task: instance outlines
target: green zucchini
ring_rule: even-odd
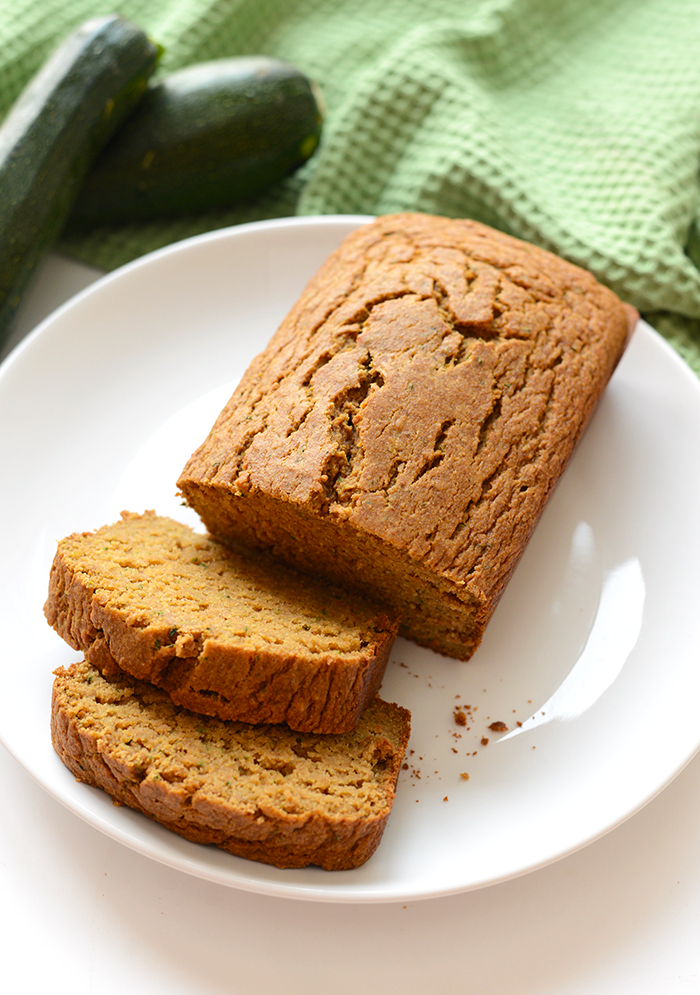
[[[88,21],[67,37],[24,90],[0,127],[0,343],[4,336],[35,265],[60,234],[82,182],[98,152],[141,99],[161,51],[140,29],[117,15]]]
[[[70,230],[194,213],[226,206],[254,196],[301,165],[318,145],[322,122],[321,100],[314,85],[296,67],[265,56],[227,58],[189,66],[151,83],[135,113],[109,144],[94,165],[78,198],[69,223]]]

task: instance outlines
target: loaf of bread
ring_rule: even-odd
[[[199,716],[174,705],[165,692],[127,676],[108,680],[85,661],[56,671],[52,700],[52,741],[57,754],[79,780],[104,790],[117,802],[132,807],[193,842],[215,845],[233,854],[285,868],[317,865],[330,871],[358,867],[370,857],[380,842],[394,799],[396,784],[410,731],[410,715],[406,710],[375,697],[354,731],[333,737],[296,733],[283,726],[255,726]]]
[[[261,546],[308,571],[350,585],[391,606],[402,618],[402,633],[446,655],[467,659],[473,653],[542,511],[626,344],[632,312],[590,274],[547,252],[474,222],[413,214],[383,216],[350,235],[313,278],[265,350],[253,362],[204,443],[189,460],[179,479],[179,489],[213,534]]]
[[[398,627],[398,618],[391,618],[361,597],[272,561],[259,552],[235,551],[176,522],[148,512],[144,515],[124,514],[121,521],[92,532],[73,534],[59,543],[51,571],[45,613],[50,624],[106,676],[124,672],[165,689],[174,702],[201,713],[253,723],[286,723],[295,730],[325,733],[342,733],[355,727],[362,712],[378,690]]]

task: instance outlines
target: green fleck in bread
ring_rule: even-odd
[[[392,806],[397,780],[410,732],[410,715],[406,710],[375,697],[354,731],[337,736],[297,733],[284,726],[252,726],[197,715],[175,706],[164,691],[126,676],[108,680],[86,661],[56,671],[52,701],[52,740],[59,757],[79,780],[103,789],[117,802],[132,807],[193,842],[215,845],[233,854],[285,868],[317,865],[328,870],[349,869],[363,864],[378,846]]]
[[[108,676],[122,671],[165,689],[175,702],[200,713],[252,723],[285,723],[298,730],[334,734],[352,729],[379,688],[399,622],[361,597],[277,563],[258,551],[235,551],[172,520],[150,514],[125,514],[121,521],[92,532],[74,534],[59,542],[51,572],[45,614],[50,624],[69,643]]]
[[[351,234],[315,275],[263,353],[253,361],[204,443],[189,460],[178,481],[181,492],[212,533],[269,549],[289,562],[371,594],[402,616],[402,634],[445,654],[466,659],[473,653],[546,503],[623,352],[634,313],[587,272],[543,250],[472,221],[404,214],[382,217]]]

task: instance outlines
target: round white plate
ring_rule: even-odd
[[[53,669],[79,658],[49,629],[41,613],[56,540],[115,520],[122,509],[156,511],[193,522],[175,495],[175,480],[254,354],[259,352],[318,265],[362,217],[323,217],[256,223],[200,236],[156,252],[104,278],[53,314],[9,358],[0,371],[0,463],[4,475],[0,570],[1,681],[0,734],[7,748],[36,780],[71,810],[108,835],[165,864],[222,884],[276,896],[341,902],[407,901],[477,888],[530,871],[584,846],[632,815],[676,775],[700,746],[697,604],[700,538],[700,387],[695,377],[653,330],[641,323],[588,430],[547,509],[473,661],[461,664],[398,640],[384,683],[382,695],[410,707],[414,716],[411,749],[384,840],[370,862],[355,871],[280,870],[184,841],[136,812],[114,806],[104,793],[76,782],[51,750],[49,706]],[[465,706],[466,726],[454,721],[458,705]],[[492,722],[504,722],[508,732],[491,732]]]

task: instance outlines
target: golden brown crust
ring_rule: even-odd
[[[248,722],[285,723],[298,730],[333,734],[350,730],[379,689],[399,623],[361,599],[251,554],[236,553],[174,521],[149,515],[125,515],[121,522],[90,533],[77,534],[60,541],[51,571],[45,613],[50,624],[74,648],[80,651],[107,676],[123,671],[166,689],[174,701],[200,713]]]
[[[331,871],[357,867],[370,857],[380,842],[393,802],[398,776],[410,733],[410,715],[404,708],[375,699],[354,732],[332,737],[293,733],[284,726],[255,727],[196,716],[173,705],[165,692],[128,677],[108,681],[86,661],[57,671],[53,687],[51,729],[53,746],[61,759],[78,779],[106,791],[116,802],[131,806],[190,841],[217,846],[233,854],[282,867],[301,867],[314,864]]]
[[[630,319],[625,306],[590,274],[545,251],[474,222],[407,214],[383,217],[353,233],[319,270],[260,358],[255,359],[210,434],[182,472],[178,487],[212,532],[268,547],[289,561],[367,589],[402,613],[404,634],[440,651],[466,659],[473,652],[533,529],[624,348]]]

